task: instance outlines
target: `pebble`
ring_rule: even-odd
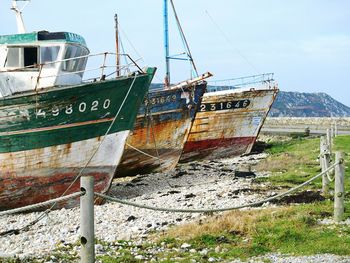
[[[146,258],[142,255],[136,255],[135,258],[137,260],[143,260]]]
[[[185,243],[184,242],[181,246],[182,249],[189,249],[191,246],[191,244]]]

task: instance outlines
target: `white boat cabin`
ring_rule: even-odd
[[[87,62],[87,57],[89,51],[83,38],[77,34],[65,32],[54,32],[40,31],[40,32],[6,35],[0,36],[0,98],[23,92],[43,89],[55,86],[76,85],[82,83],[82,79]]]

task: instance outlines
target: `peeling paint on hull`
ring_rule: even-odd
[[[38,203],[58,197],[70,186],[83,167],[79,168],[51,169],[50,168],[49,175],[29,177],[31,176],[25,176],[17,178],[13,178],[12,176],[2,176],[0,180],[1,185],[0,189],[1,193],[0,198],[0,209],[3,210],[26,206],[26,205]],[[94,176],[95,180],[94,191],[99,192],[105,192],[108,190],[110,182],[115,170],[115,165],[110,167],[90,167],[82,174],[85,176]],[[63,207],[67,208],[76,206],[79,202],[79,198],[75,198],[64,202],[57,203],[55,209]],[[80,182],[78,179],[66,194],[71,194],[80,190]],[[8,196],[11,196],[9,203],[8,201]],[[39,169],[38,173],[42,173]]]
[[[230,90],[214,92],[208,92],[204,94],[200,109],[196,116],[182,154],[181,158],[181,162],[185,162],[200,159],[213,159],[236,156],[249,153],[257,137],[267,115],[277,94],[278,89],[249,89],[247,90]]]
[[[150,69],[149,73],[128,77],[122,77],[112,80],[67,87],[58,87],[43,91],[25,93],[8,97],[0,101],[0,210],[9,209],[44,201],[62,196],[78,175],[93,175],[96,179],[95,190],[104,193],[109,189],[114,173],[123,153],[125,142],[134,123],[138,109],[153,77],[154,69]],[[74,199],[58,205],[54,208],[77,206],[80,199]],[[78,179],[66,194],[78,191],[81,187]],[[119,113],[115,121],[112,123],[118,111]]]
[[[82,171],[81,176],[91,175],[95,177],[95,191],[102,192],[106,192],[109,188],[115,172],[117,164],[119,163],[123,150],[120,146],[125,144],[129,131],[124,131],[108,135],[103,140],[103,137],[86,140],[64,145],[60,145],[38,149],[10,153],[0,153],[0,210],[10,209],[48,200],[61,196],[79,174]],[[71,199],[66,202],[58,204],[55,208],[68,207],[72,207],[79,204],[79,198]],[[77,180],[70,189],[67,194],[79,191],[80,187],[80,180]],[[97,152],[88,165],[88,161],[98,148]],[[83,171],[82,169],[87,165]]]
[[[171,170],[177,165],[194,119],[196,111],[206,87],[206,83],[197,85],[193,88],[169,90],[153,90],[149,93],[149,97],[140,109],[133,132],[128,139],[121,162],[117,169],[116,176],[120,177],[153,172],[163,172]]]

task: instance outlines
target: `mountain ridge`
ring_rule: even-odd
[[[350,107],[347,106],[336,100],[329,95],[323,92],[312,93],[300,92],[294,92],[280,91],[269,113],[269,117],[350,117]]]
[[[336,100],[326,93],[322,92],[309,93],[305,92],[279,91],[275,101],[273,104],[268,116],[271,117],[350,117],[350,107],[347,106]],[[152,83],[150,89],[161,88],[165,85],[160,83]],[[212,85],[207,87],[213,87]]]

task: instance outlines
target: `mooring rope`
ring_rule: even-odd
[[[3,211],[0,212],[0,216],[10,215],[12,214],[24,212],[37,209],[40,208],[59,202],[64,201],[81,196],[85,194],[85,192],[81,191],[80,192],[76,192],[65,196],[63,196],[53,199],[39,203],[26,206],[9,210]]]
[[[340,162],[332,164],[327,170],[320,173],[301,184],[285,192],[265,199],[260,201],[255,202],[237,206],[224,208],[200,209],[191,209],[167,208],[151,206],[124,200],[99,193],[93,193],[97,196],[105,199],[109,201],[116,202],[122,204],[150,210],[168,212],[192,213],[207,213],[220,212],[240,209],[242,208],[258,206],[273,200],[280,198],[293,192],[297,190],[310,183],[329,171],[337,165],[341,163]]]
[[[332,182],[335,180],[335,176],[331,177],[330,174],[334,172],[332,171],[328,172],[326,174],[329,181]]]

